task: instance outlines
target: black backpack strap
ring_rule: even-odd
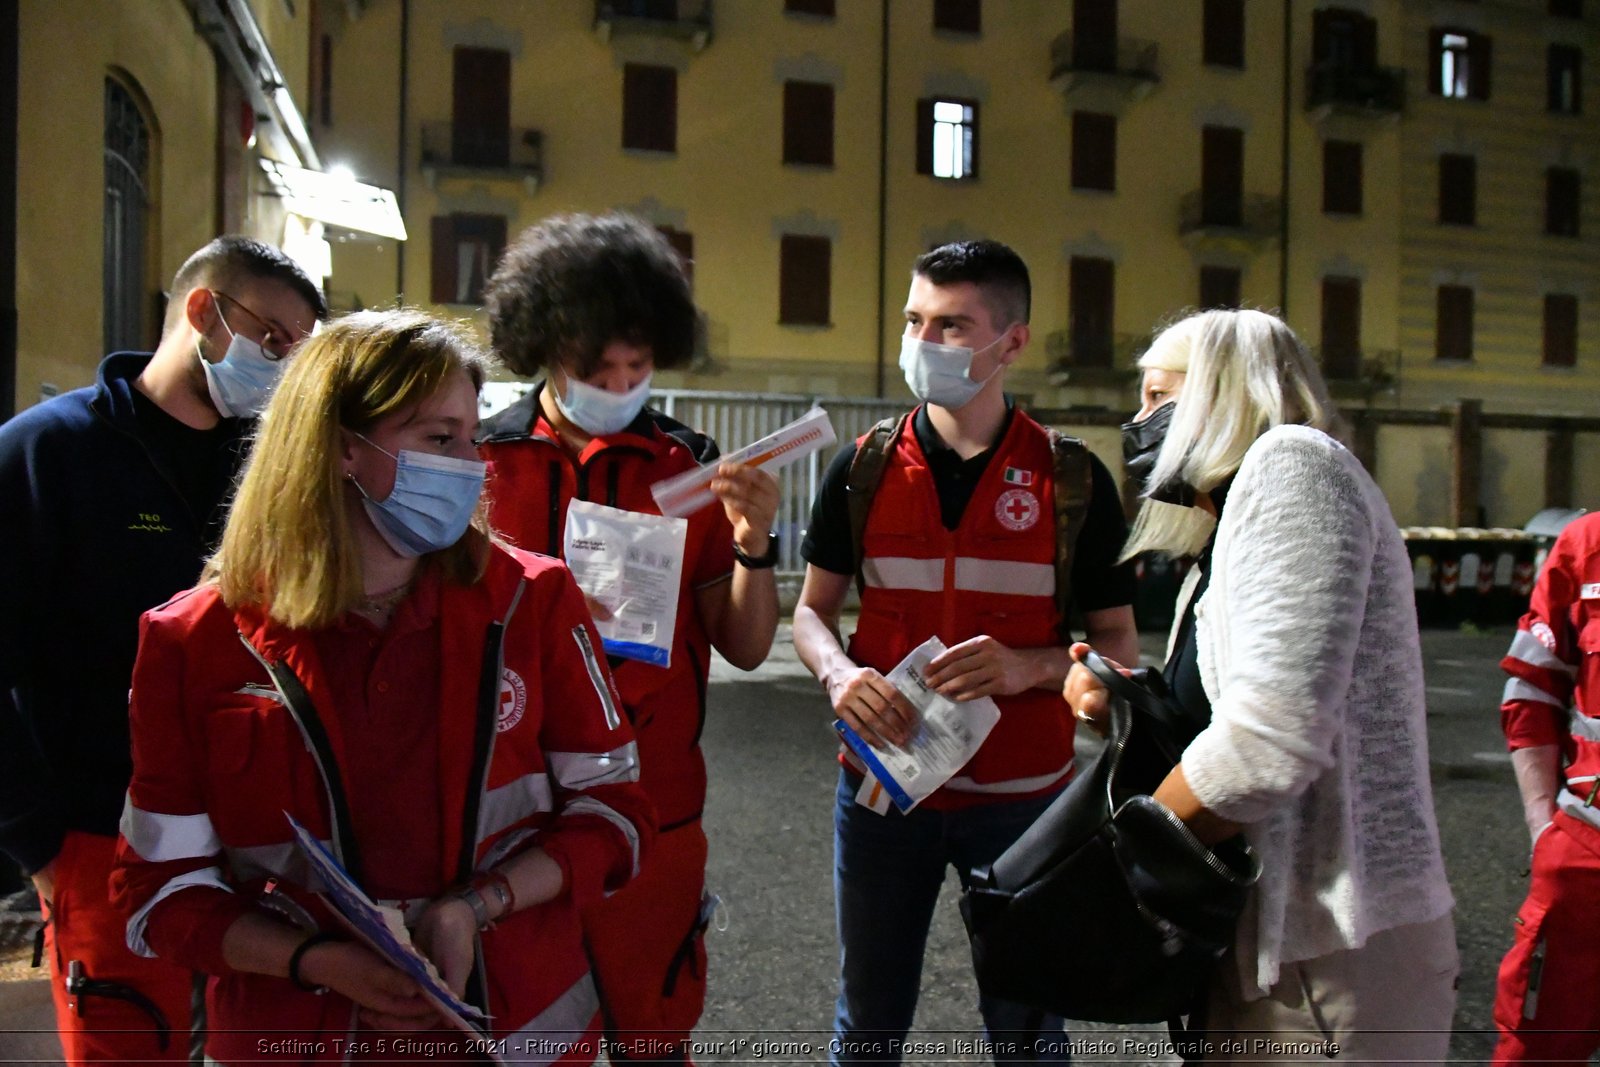
[[[848,511],[858,594],[864,589],[863,561],[864,557],[864,536],[871,507],[889,457],[909,416],[903,414],[880,420],[858,443],[849,468],[846,487]]]
[[[1069,635],[1068,613],[1071,605],[1072,583],[1072,566],[1077,538],[1084,524],[1092,494],[1092,473],[1088,449],[1081,439],[1063,434],[1053,429],[1047,429],[1053,462],[1054,515],[1056,524],[1055,597],[1060,619],[1059,628],[1064,641]]]

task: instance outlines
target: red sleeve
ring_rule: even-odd
[[[696,589],[728,577],[734,567],[733,540],[733,529],[720,502],[715,502],[690,519],[691,524],[699,522],[702,528],[692,532],[695,536],[690,539],[697,549],[695,558],[686,561],[686,567],[690,568],[690,586]]]
[[[1502,725],[1510,749],[1568,743],[1567,711],[1573,695],[1574,679],[1582,658],[1572,621],[1581,590],[1581,533],[1588,523],[1573,523],[1558,537],[1532,593],[1528,612],[1520,620],[1511,645],[1500,665],[1509,677],[1501,706]]]
[[[563,753],[562,766],[551,766],[557,817],[540,838],[541,847],[562,867],[574,899],[582,908],[632,879],[653,841],[656,823],[653,806],[639,783],[637,747],[606,661],[601,641],[571,573],[563,565],[551,565],[537,575],[523,611],[538,621],[543,637],[543,715],[540,744],[545,753]]]
[[[185,714],[185,629],[152,611],[141,619],[141,639],[134,670],[130,709],[133,769],[110,886],[113,902],[129,919],[127,937],[130,949],[211,974],[225,973],[221,943],[227,929],[254,906],[233,894],[222,878],[220,844],[204,804],[202,755]]]

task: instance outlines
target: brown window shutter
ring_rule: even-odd
[[[982,11],[981,0],[934,0],[933,29],[968,34],[980,34],[982,29],[981,20]]]
[[[916,109],[917,132],[916,147],[917,156],[915,173],[929,175],[933,174],[933,153],[934,101],[931,97],[917,100]]]
[[[692,288],[694,265],[694,234],[663,225],[659,230],[667,240],[677,255],[681,269]]]
[[[1235,226],[1241,224],[1243,212],[1243,170],[1244,132],[1238,128],[1207,125],[1202,128],[1202,207],[1205,222],[1212,225]]]
[[[502,49],[458,47],[453,52],[452,114],[452,161],[464,166],[503,167],[509,164],[510,142],[510,53]]]
[[[676,152],[677,74],[675,68],[629,63],[624,66],[622,143],[624,148],[669,152]]]
[[[1363,209],[1363,145],[1359,142],[1329,140],[1324,142],[1323,167],[1323,213],[1360,215]]]
[[[1544,296],[1543,337],[1543,364],[1547,366],[1575,367],[1577,348],[1578,310],[1577,296],[1569,294],[1552,294]]]
[[[1446,153],[1439,156],[1438,218],[1439,223],[1467,225],[1475,225],[1476,175],[1476,158],[1470,155]]]
[[[830,18],[835,17],[835,0],[785,0],[785,11],[789,12]]]
[[[1361,359],[1361,281],[1355,277],[1327,276],[1322,280],[1322,306],[1321,337],[1323,370],[1329,379],[1353,379],[1359,375]]]
[[[1434,95],[1443,95],[1443,42],[1446,31],[1438,27],[1429,30],[1429,67],[1428,80],[1429,92]]]
[[[1236,268],[1209,265],[1199,267],[1199,306],[1203,309],[1236,309],[1241,305],[1242,272]]]
[[[1205,0],[1203,12],[1203,62],[1207,64],[1242,69],[1245,65],[1245,9],[1243,0]]]
[[[431,276],[430,295],[432,302],[438,304],[453,303],[457,289],[456,278],[456,230],[454,217],[449,215],[432,217],[430,227],[430,247]]]
[[[1080,367],[1111,367],[1114,356],[1114,315],[1115,265],[1110,259],[1074,256],[1069,263],[1069,334],[1073,365]]]
[[[1469,73],[1469,94],[1472,99],[1485,100],[1490,99],[1491,85],[1492,40],[1489,36],[1477,33],[1469,35],[1468,57]]]
[[[1076,189],[1114,191],[1116,184],[1116,120],[1115,115],[1084,111],[1074,111],[1072,116],[1071,137],[1071,186]]]
[[[1474,291],[1469,287],[1454,285],[1443,285],[1438,288],[1436,311],[1436,359],[1466,361],[1472,359],[1473,341]]]
[[[788,80],[784,85],[783,106],[783,162],[787,164],[803,164],[832,167],[834,163],[834,88],[831,84]]]
[[[780,241],[780,323],[791,325],[829,325],[831,320],[831,241],[828,237],[786,234]]]
[[[1581,202],[1581,175],[1576,169],[1561,167],[1551,167],[1546,170],[1546,219],[1545,232],[1551,235],[1571,237],[1578,237]]]
[[[980,173],[980,109],[978,100],[960,100],[959,102],[971,108],[971,118],[970,127],[971,135],[969,167],[967,175],[968,180],[978,180]]]

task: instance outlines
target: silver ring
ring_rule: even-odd
[[[1093,716],[1088,713],[1080,706],[1074,708],[1074,715],[1079,721],[1090,724],[1094,722]]]

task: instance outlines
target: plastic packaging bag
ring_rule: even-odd
[[[663,667],[670,666],[688,524],[687,520],[621,510],[576,499],[569,506],[564,539],[564,558],[583,592],[611,614],[609,619],[595,619],[607,653]]]

